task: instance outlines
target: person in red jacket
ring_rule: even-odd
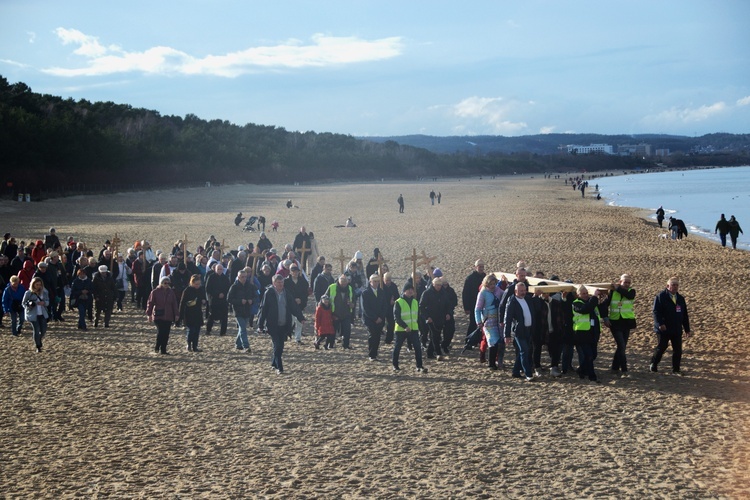
[[[43,260],[44,260],[47,255],[43,240],[37,240],[35,245],[31,252],[31,256],[35,264],[39,264]]]
[[[316,309],[315,316],[315,321],[316,339],[314,343],[315,348],[319,349],[321,342],[325,341],[324,349],[327,350],[334,347],[335,337],[335,329],[333,323],[333,317],[330,304],[330,297],[327,295],[323,295]]]

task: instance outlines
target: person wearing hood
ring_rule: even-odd
[[[2,303],[3,313],[9,315],[11,319],[11,332],[15,337],[20,335],[22,326],[24,321],[23,306],[23,298],[27,289],[22,285],[18,276],[11,276],[2,296]]]
[[[740,233],[744,234],[741,228],[739,223],[736,219],[734,215],[731,215],[729,222],[729,233],[731,240],[733,249],[736,249],[737,240]]]
[[[33,277],[36,270],[33,260],[29,259],[23,262],[23,268],[18,274],[20,281],[24,288],[28,290],[30,286]]]
[[[404,285],[402,296],[395,302],[393,310],[395,321],[395,341],[392,356],[392,363],[394,372],[400,370],[399,362],[400,352],[404,342],[408,340],[413,346],[417,371],[421,373],[427,373],[427,368],[423,367],[422,350],[419,338],[418,317],[419,305],[414,296],[414,287],[410,282]]]
[[[83,269],[79,269],[71,287],[70,304],[71,310],[74,306],[78,312],[78,323],[77,328],[81,330],[87,330],[86,319],[86,314],[93,298],[93,285],[87,274]]]
[[[44,246],[44,242],[41,240],[37,240],[32,250],[31,255],[32,260],[33,259],[34,263],[38,265],[42,261],[44,260],[47,255],[47,252]]]
[[[327,295],[322,295],[315,312],[315,321],[316,339],[314,342],[315,349],[319,349],[322,342],[324,342],[324,349],[328,350],[334,347],[335,339],[335,331],[331,309],[330,297]]]
[[[94,294],[95,317],[94,326],[98,327],[102,311],[104,314],[104,328],[109,327],[109,325],[117,294],[116,284],[112,275],[106,265],[99,265],[98,272],[93,275],[92,283]]]

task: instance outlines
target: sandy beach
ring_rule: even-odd
[[[311,322],[305,326],[303,345],[287,344],[283,377],[270,370],[271,343],[267,336],[251,336],[252,355],[235,352],[233,316],[227,337],[201,336],[202,353],[185,353],[184,330],[172,328],[169,357],[151,355],[156,330],[132,304],[113,316],[112,327],[78,331],[71,311],[65,323],[50,324],[43,354],[35,354],[28,323],[21,338],[12,337],[5,317],[0,346],[2,397],[0,408],[0,495],[7,498],[128,497],[407,498],[490,497],[746,498],[750,489],[750,407],[747,329],[750,324],[750,296],[741,284],[750,277],[750,253],[726,249],[696,236],[674,242],[658,237],[665,232],[638,210],[608,206],[563,185],[563,180],[515,177],[478,180],[302,186],[227,186],[66,198],[34,203],[0,202],[3,230],[27,241],[42,237],[53,225],[61,239],[70,235],[96,249],[116,234],[126,243],[145,238],[167,253],[186,234],[192,251],[212,234],[231,248],[259,238],[233,225],[235,213],[262,214],[268,219],[267,234],[277,249],[291,242],[302,224],[315,233],[320,252],[330,260],[341,252],[350,257],[359,249],[369,258],[374,247],[380,248],[400,288],[411,269],[411,250],[432,256],[458,294],[476,258],[485,259],[488,271],[512,271],[521,258],[536,270],[580,283],[612,282],[627,271],[633,278],[638,326],[627,348],[632,377],[623,380],[608,372],[615,346],[607,329],[602,334],[596,366],[602,384],[588,384],[573,376],[527,383],[510,377],[510,371],[489,372],[473,350],[459,356],[468,323],[459,303],[453,351],[447,362],[427,361],[428,374],[416,374],[411,353],[402,352],[401,374],[391,372],[388,346],[381,347],[381,362],[367,362],[366,330],[359,324],[353,328],[353,350],[314,351]],[[665,355],[660,374],[647,372],[655,340],[651,315],[652,300],[672,275],[679,275],[695,335],[685,345],[682,377],[667,375],[672,350]],[[429,189],[442,192],[441,204],[430,205]],[[334,228],[351,215],[357,228]],[[396,199],[403,192],[406,213],[399,215]],[[281,226],[276,234],[269,229],[274,218]],[[284,208],[287,198],[300,208]]]

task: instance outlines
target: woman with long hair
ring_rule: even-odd
[[[37,353],[42,353],[42,340],[46,332],[47,322],[49,318],[48,310],[49,298],[48,291],[45,289],[43,281],[39,276],[32,279],[30,287],[24,295],[22,303],[25,310],[25,320],[32,324],[33,330],[33,337],[35,344]]]

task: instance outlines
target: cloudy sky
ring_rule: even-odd
[[[0,0],[0,74],[12,83],[22,81],[37,92],[93,101],[111,101],[159,111],[163,115],[195,114],[201,118],[279,126],[289,130],[344,133],[354,135],[525,135],[541,133],[662,133],[692,135],[716,132],[750,133],[750,0],[514,0],[399,0],[302,0],[268,1],[238,0],[160,0],[116,2],[96,0]]]

